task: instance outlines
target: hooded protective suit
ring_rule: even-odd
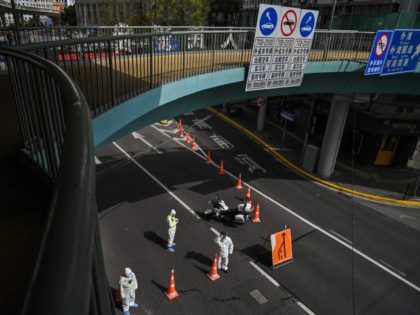
[[[224,236],[220,236],[215,238],[214,242],[219,246],[218,264],[218,268],[226,271],[228,270],[229,254],[233,254],[233,249],[234,247],[231,238],[225,235]]]
[[[135,291],[138,287],[138,285],[135,274],[134,274],[130,268],[125,268],[125,274],[121,276],[119,283],[122,300],[122,304],[123,310],[124,312],[128,311],[130,306],[137,306],[137,304],[135,304]]]

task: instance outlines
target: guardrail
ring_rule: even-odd
[[[67,74],[59,67],[51,62],[33,54],[12,49],[0,49],[0,53],[6,60],[15,98],[20,125],[24,140],[24,150],[41,169],[47,174],[54,186],[54,194],[47,217],[46,225],[31,281],[24,301],[22,314],[114,314],[104,268],[101,245],[98,227],[95,190],[95,167],[93,161],[93,149],[90,113],[83,95]]]
[[[250,58],[254,35],[251,30],[232,30],[176,32],[119,35],[57,41],[19,46],[19,49],[29,51],[48,59],[59,65],[77,82],[90,104],[93,115],[96,116],[125,101],[160,85],[184,78],[205,73],[227,69],[248,66]],[[366,63],[374,37],[374,33],[317,31],[315,35],[311,52],[309,56],[310,61],[346,60]]]

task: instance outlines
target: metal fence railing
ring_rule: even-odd
[[[24,150],[49,178],[55,189],[47,216],[46,224],[34,270],[23,304],[22,314],[114,314],[105,273],[98,227],[95,190],[95,168],[93,160],[93,149],[91,123],[89,109],[83,95],[67,74],[58,66],[43,58],[26,52],[0,48],[0,54],[6,61],[15,99],[20,126],[24,141]]]
[[[254,36],[254,32],[247,29],[237,29],[235,30],[219,30],[147,33],[143,34],[130,34],[114,36],[103,36],[20,45],[18,49],[32,52],[57,64],[77,82],[86,97],[94,117],[123,102],[160,85],[180,79],[214,71],[247,66],[250,59]],[[309,57],[310,61],[342,60],[363,62],[367,60],[375,33],[363,33],[352,31],[316,31]]]

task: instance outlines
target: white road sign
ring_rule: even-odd
[[[260,5],[251,59],[246,86],[246,91],[287,87],[300,86],[302,82],[305,68],[311,47],[318,15],[318,11],[270,5]]]

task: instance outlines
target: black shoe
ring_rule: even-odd
[[[228,273],[228,270],[222,269],[225,273]]]

